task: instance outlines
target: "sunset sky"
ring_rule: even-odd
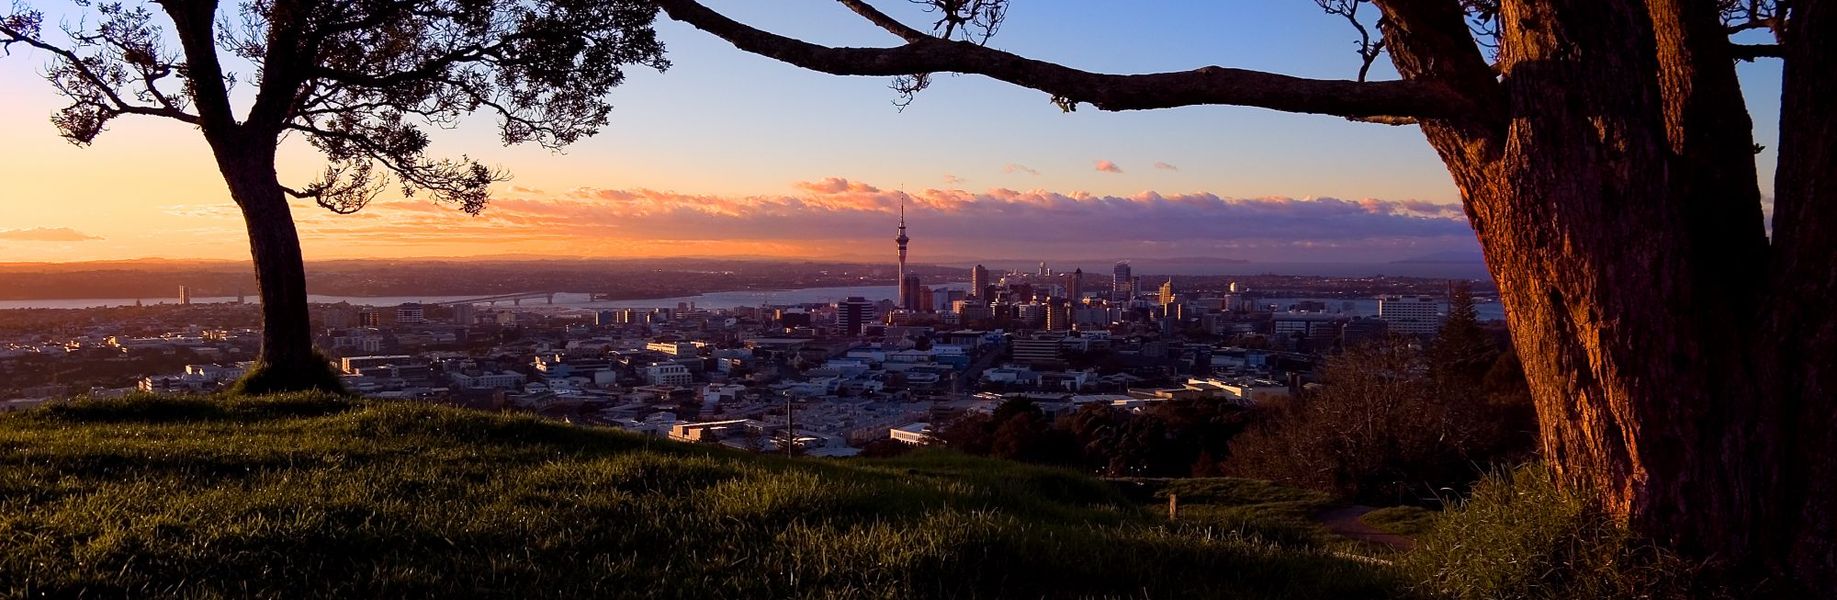
[[[638,69],[614,94],[613,125],[559,155],[537,147],[500,148],[491,116],[481,115],[459,130],[436,132],[433,156],[469,155],[513,173],[484,215],[474,218],[421,199],[386,198],[356,216],[333,215],[309,204],[295,204],[308,259],[530,255],[569,256],[774,256],[890,261],[899,195],[908,193],[913,261],[1207,256],[1290,262],[1385,261],[1438,252],[1470,252],[1476,248],[1448,176],[1414,127],[1391,127],[1237,107],[1198,107],[1133,113],[1059,112],[1043,93],[971,76],[943,76],[906,111],[896,110],[885,78],[844,78],[809,72],[736,50],[719,39],[659,17],[674,68],[662,75]],[[247,258],[243,227],[198,133],[187,125],[148,118],[122,118],[89,149],[61,141],[46,118],[62,102],[40,78],[49,56],[18,48],[0,61],[0,262],[144,258]],[[1351,30],[1306,0],[1133,3],[1020,0],[993,46],[1105,73],[1177,70],[1215,64],[1326,78],[1350,78],[1357,69]],[[735,19],[785,34],[835,45],[891,45],[897,41],[829,0],[709,1]],[[1741,66],[1761,145],[1776,145],[1777,64]],[[304,183],[323,163],[297,139],[285,145],[281,170],[285,182]],[[882,8],[924,22],[904,1],[881,0]],[[1760,154],[1763,178],[1771,179],[1772,150]],[[1374,78],[1394,77],[1382,59]],[[47,10],[67,3],[30,0]]]

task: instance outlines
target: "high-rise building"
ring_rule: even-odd
[[[904,196],[902,192],[900,208],[899,234],[896,239],[898,251],[897,280],[899,284],[898,295],[900,307],[915,311],[918,307],[916,302],[911,302],[916,292],[916,279],[908,279],[906,271],[909,238],[906,231]]]
[[[1175,297],[1172,279],[1169,277],[1159,290],[1159,304],[1165,307],[1173,303]]]
[[[922,284],[920,276],[914,274],[905,276],[900,287],[901,296],[898,302],[898,306],[904,309],[912,311],[919,311],[924,309],[926,288]]]
[[[853,336],[860,335],[865,325],[871,320],[874,313],[874,304],[862,297],[854,296],[836,304],[838,328],[846,335]]]
[[[1386,323],[1390,331],[1408,335],[1430,336],[1438,332],[1442,323],[1440,302],[1431,296],[1387,296],[1379,299],[1379,318]]]
[[[191,294],[188,286],[180,285],[179,288],[179,304],[183,305],[187,305],[191,304]]]
[[[1073,306],[1082,304],[1083,300],[1083,273],[1081,268],[1077,268],[1071,275],[1067,285],[1067,296]]]
[[[458,325],[463,326],[470,326],[474,324],[476,319],[475,306],[469,303],[461,303],[453,306],[453,322]],[[596,313],[596,323],[600,315]]]
[[[396,323],[401,324],[408,325],[425,323],[425,311],[422,305],[415,303],[402,303],[396,309]]]
[[[1126,301],[1132,299],[1134,295],[1134,279],[1132,275],[1132,270],[1128,262],[1124,261],[1116,264],[1113,270],[1112,301]]]
[[[978,264],[972,269],[971,276],[971,284],[969,292],[972,297],[987,300],[988,288],[991,284],[989,271],[982,265]]]
[[[1046,304],[1045,329],[1051,331],[1065,331],[1071,329],[1072,321],[1070,306],[1063,298],[1053,298]]]

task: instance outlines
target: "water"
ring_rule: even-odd
[[[587,293],[556,293],[552,306],[545,298],[525,299],[519,305],[509,301],[498,301],[495,305],[501,308],[513,307],[536,308],[549,306],[571,308],[674,308],[680,303],[694,303],[698,308],[721,309],[767,304],[788,305],[811,303],[832,303],[853,296],[860,296],[872,301],[894,298],[897,294],[897,285],[805,288],[784,290],[754,290],[715,292],[701,295],[651,299],[636,299],[593,302]],[[316,303],[349,303],[353,305],[392,306],[410,302],[427,304],[450,303],[479,298],[486,295],[440,296],[387,296],[383,297],[341,296],[310,294],[309,301]],[[71,309],[134,305],[137,299],[63,299],[0,301],[0,309],[31,308]],[[236,301],[236,297],[193,297],[193,304],[227,303]],[[177,304],[179,300],[175,297],[138,299],[143,304]],[[968,282],[933,285],[932,288],[967,289]]]
[[[1372,317],[1377,315],[1379,301],[1374,298],[1316,298],[1298,297],[1270,298],[1252,297],[1260,305],[1276,304],[1277,310],[1282,310],[1291,305],[1307,301],[1320,302],[1326,304],[1326,312],[1351,316]],[[1496,301],[1477,301],[1475,306],[1478,321],[1501,320],[1505,318],[1503,305]],[[1446,308],[1445,301],[1439,304],[1444,312]]]

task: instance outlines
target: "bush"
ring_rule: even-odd
[[[1728,595],[1700,581],[1703,569],[1629,533],[1605,512],[1581,496],[1560,489],[1542,465],[1530,465],[1514,471],[1492,473],[1476,485],[1470,498],[1445,512],[1397,565],[1424,595],[1462,599],[1654,599],[1720,597]]]

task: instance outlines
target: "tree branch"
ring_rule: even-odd
[[[1737,44],[1730,44],[1730,53],[1736,60],[1751,61],[1761,58],[1778,58],[1783,57],[1783,49],[1777,44]]]
[[[1257,71],[1210,66],[1188,71],[1134,75],[1099,74],[1026,58],[970,42],[945,40],[924,36],[893,48],[839,48],[822,46],[766,32],[732,20],[693,0],[656,0],[669,16],[722,38],[738,48],[812,70],[839,75],[892,76],[947,72],[978,74],[1052,94],[1056,103],[1069,108],[1085,102],[1103,110],[1137,110],[1208,104],[1250,106],[1290,112],[1356,117],[1456,118],[1474,110],[1474,105],[1448,86],[1426,81],[1363,82],[1308,79]]]

